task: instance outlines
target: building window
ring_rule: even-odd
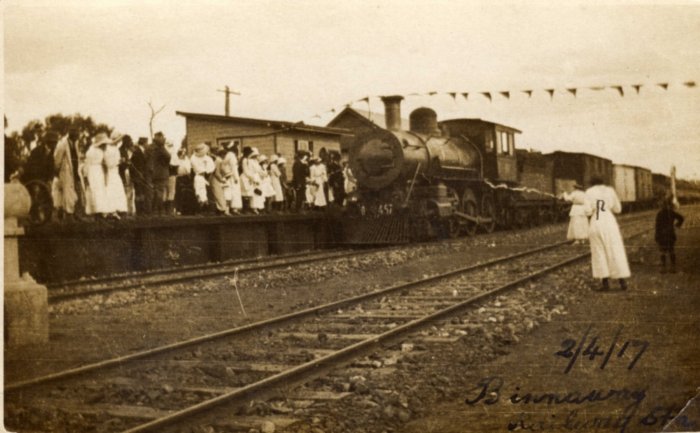
[[[294,145],[295,153],[298,151],[306,151],[312,153],[313,153],[313,141],[305,140],[294,140]]]

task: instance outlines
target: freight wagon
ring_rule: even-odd
[[[612,161],[608,159],[585,153],[576,153],[556,151],[547,155],[553,160],[553,188],[555,195],[559,196],[562,193],[570,191],[574,183],[578,183],[587,188],[590,186],[590,181],[592,177],[601,177],[605,183],[612,186],[613,176],[613,168]]]

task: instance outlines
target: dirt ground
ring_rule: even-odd
[[[302,421],[287,430],[295,432],[382,432],[583,431],[617,432],[660,431],[665,421],[695,395],[700,379],[700,349],[697,344],[700,327],[700,230],[696,217],[679,234],[679,273],[660,275],[653,237],[648,234],[627,245],[633,273],[628,291],[594,292],[589,263],[574,265],[489,302],[460,320],[475,325],[458,344],[425,347],[401,357],[393,367],[342,373],[325,380],[333,388],[354,390],[348,398],[293,415]],[[480,236],[451,243],[374,256],[367,258],[336,261],[320,266],[301,267],[245,277],[239,284],[248,316],[244,318],[229,279],[218,278],[137,295],[128,293],[105,299],[98,298],[55,310],[51,317],[51,340],[47,346],[5,350],[5,379],[7,383],[231,327],[370,290],[380,286],[434,273],[562,239],[566,226],[557,226]],[[569,372],[564,372],[580,346]],[[487,382],[489,386],[481,400],[479,395]]]
[[[4,348],[5,384],[82,365],[237,326],[373,290],[379,287],[468,264],[563,239],[566,228],[564,224],[534,229],[496,233],[444,243],[415,247],[387,253],[377,253],[367,257],[333,260],[320,266],[305,265],[242,276],[238,284],[246,315],[242,312],[229,277],[219,277],[188,283],[118,293],[104,297],[98,296],[51,307],[49,344],[34,347]]]
[[[659,431],[698,393],[700,382],[700,226],[679,230],[679,273],[660,274],[658,254],[649,235],[639,240],[640,250],[633,247],[630,255],[633,275],[629,291],[589,292],[570,307],[569,314],[557,318],[523,338],[509,353],[482,364],[464,366],[463,372],[465,387],[457,392],[457,397],[434,404],[427,410],[428,414],[406,424],[399,430],[412,433],[438,432],[447,433],[530,431],[626,432]],[[675,425],[679,431],[700,431],[700,419],[680,419]]]

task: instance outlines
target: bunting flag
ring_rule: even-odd
[[[565,87],[561,89],[552,88],[542,89],[549,94],[551,101],[557,91],[570,93],[574,98],[578,98],[578,92],[582,89],[588,89],[594,91],[602,91],[608,89],[615,89],[621,97],[625,97],[624,86],[628,86],[634,89],[638,96],[641,92],[641,88],[646,85],[655,85],[667,91],[671,83],[667,82],[660,82],[652,84],[635,84],[595,86],[581,87]],[[470,92],[456,92],[458,91],[446,92],[431,91],[423,93],[410,93],[404,96],[425,96],[448,95],[457,103],[457,96],[461,95],[465,101],[469,101]],[[509,90],[503,91],[492,91],[474,92],[482,95],[492,103],[494,94],[498,94],[509,100],[515,91]],[[381,96],[371,95],[357,100],[351,101],[344,105],[345,108],[352,108],[355,103],[362,102],[367,103],[367,108],[371,117],[370,103],[370,99],[376,97],[381,98]],[[698,83],[694,80],[682,82],[683,86],[687,88],[695,88]],[[518,91],[525,94],[531,99],[533,94],[538,89],[527,89]],[[323,113],[336,113],[342,110],[343,106],[338,106]],[[321,115],[317,114],[312,118],[321,118]]]

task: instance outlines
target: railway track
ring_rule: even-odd
[[[232,261],[153,270],[142,272],[88,279],[67,281],[48,285],[48,301],[53,304],[58,302],[89,297],[95,295],[104,295],[120,291],[180,283],[222,276],[231,275],[238,271],[242,274],[256,271],[277,269],[285,267],[370,254],[382,251],[390,251],[403,248],[409,248],[434,243],[434,241],[414,244],[363,249],[316,251],[310,251],[276,256],[255,258]],[[626,221],[635,221],[645,218],[645,215],[635,215],[627,217]],[[452,239],[438,242],[456,242]]]
[[[434,323],[467,311],[483,300],[587,257],[589,248],[572,246],[565,242],[559,242],[444,273],[389,287],[373,292],[236,328],[27,381],[5,385],[6,426],[21,431],[92,431],[159,432],[185,425],[210,425],[214,432],[248,431],[231,413],[232,408],[241,407],[253,400],[276,394],[348,363],[382,346],[399,343],[407,337],[427,345],[455,342],[458,337],[417,333]],[[640,234],[650,229],[648,221],[640,225],[636,220],[625,225],[625,231]],[[306,391],[297,397],[300,401],[329,398]],[[53,408],[46,421],[32,419],[32,414],[41,413],[42,408]]]
[[[106,277],[86,280],[80,280],[48,285],[48,301],[52,303],[138,288],[178,283],[233,274],[237,271],[244,273],[281,268],[327,260],[351,257],[357,255],[366,254],[389,249],[385,247],[376,249],[315,251],[268,257],[226,262],[197,265],[175,268],[161,269],[139,273]]]

